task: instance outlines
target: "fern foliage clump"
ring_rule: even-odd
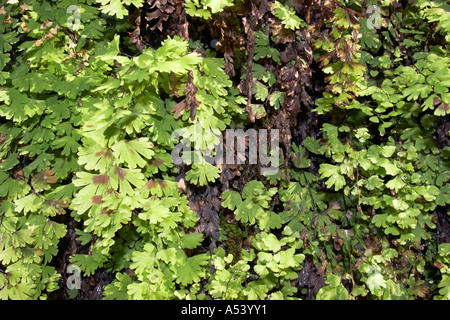
[[[167,299],[450,299],[450,215],[450,49],[449,4],[442,0],[384,1],[135,0],[63,0],[41,1],[0,0],[0,245],[0,299]],[[258,161],[249,161],[250,152],[235,153],[234,144],[247,150],[258,145]],[[277,131],[280,137],[264,147],[261,132]],[[279,166],[267,175],[265,157],[277,158]],[[229,132],[245,132],[246,136],[227,138]],[[252,140],[252,133],[258,133],[258,140]]]

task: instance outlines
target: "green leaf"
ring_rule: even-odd
[[[409,207],[408,203],[405,201],[399,198],[400,199],[393,199],[391,205],[394,209],[400,211],[404,211],[408,209]]]
[[[439,291],[440,296],[436,297],[435,298],[435,299],[442,300],[450,300],[450,276],[446,275],[444,275],[438,286],[440,290]]]
[[[252,66],[253,78],[256,80],[261,80],[267,84],[267,85],[272,86],[276,81],[275,77],[272,72],[268,71],[265,67],[257,63],[253,63]],[[273,93],[279,97],[284,97],[284,93],[277,91]],[[271,105],[273,106],[272,102]],[[276,97],[273,98],[276,99]]]
[[[84,165],[86,170],[94,170],[102,172],[106,171],[112,162],[113,161],[112,157],[112,153],[110,149],[104,148],[95,144],[91,146],[85,146],[80,149],[78,153],[78,162],[80,165]]]
[[[305,22],[304,22],[296,15],[294,10],[286,5],[281,4],[279,1],[275,1],[273,6],[274,10],[274,15],[281,20],[282,24],[287,28],[293,30],[297,30],[300,26],[305,27],[307,26]]]
[[[252,112],[256,119],[260,119],[266,116],[266,111],[263,104],[252,104],[251,106]]]
[[[252,198],[247,198],[237,208],[235,212],[236,218],[236,219],[245,223],[249,222],[247,223],[255,224],[256,220],[256,217],[261,215],[264,211],[264,210],[259,203],[255,202],[254,202]]]
[[[276,91],[272,93],[271,93],[269,97],[269,102],[272,107],[276,110],[280,109],[283,105],[285,96],[285,93],[283,92]]]
[[[233,4],[233,0],[207,0],[206,2],[205,0],[205,5],[210,8],[212,13],[217,13],[223,11],[223,9],[229,6],[232,6]]]
[[[322,287],[317,294],[316,299],[319,300],[348,300],[348,292],[342,284],[341,285],[340,277],[330,273],[327,276],[326,282],[329,286]]]
[[[428,96],[432,91],[432,90],[431,86],[427,85],[419,84],[417,84],[407,88],[403,91],[404,98],[406,96],[408,101],[415,100],[416,100],[420,97],[422,99],[424,99],[428,97]]]
[[[118,19],[122,19],[128,12],[124,5],[128,5],[132,4],[136,6],[138,8],[142,6],[143,0],[96,0],[97,2],[101,4],[101,9],[104,13],[117,16]]]
[[[112,283],[105,286],[103,294],[104,294],[104,300],[126,300],[128,299],[127,288],[132,282],[132,281],[129,275],[125,273],[116,273],[116,278]]]
[[[0,165],[0,169],[6,171],[11,170],[13,167],[19,163],[18,156],[18,154],[16,153],[11,153]]]
[[[19,249],[14,249],[13,247],[9,247],[2,251],[0,251],[0,261],[5,265],[16,262],[21,256],[21,250]]]
[[[371,177],[365,181],[365,185],[368,190],[381,189],[384,185],[384,181],[377,176],[375,175]]]
[[[374,291],[378,289],[385,288],[386,286],[386,281],[381,273],[377,270],[372,274],[372,275],[367,278],[366,283],[366,284],[370,291],[374,292]]]
[[[158,199],[156,200],[151,200],[147,202],[146,207],[148,210],[143,211],[139,214],[139,218],[150,221],[151,224],[156,224],[161,222],[166,218],[168,218],[171,214],[171,213],[170,209],[163,205],[162,201]]]
[[[384,226],[382,227],[387,227],[387,221],[388,215],[386,214],[377,214],[372,218],[372,222],[378,227]]]
[[[141,138],[134,140],[130,141],[122,140],[114,144],[111,148],[113,152],[114,157],[118,159],[118,163],[128,163],[129,168],[133,169],[137,167],[144,167],[148,162],[146,161],[150,159],[154,154],[152,149],[153,145],[148,140],[148,138]]]
[[[145,282],[133,282],[129,284],[128,284],[126,293],[131,299],[136,300],[148,300],[149,298],[149,289],[150,291],[149,285]]]
[[[362,143],[366,142],[371,136],[370,135],[367,128],[358,128],[356,131],[355,135],[358,140]]]
[[[130,185],[134,185],[138,189],[142,187],[146,183],[145,178],[140,169],[129,169],[121,168],[118,166],[114,166],[114,172],[107,176],[104,182],[106,182],[105,186],[112,186],[115,190],[119,189],[119,191],[125,195],[134,195],[134,188]],[[110,183],[110,185],[107,184]]]
[[[295,255],[295,250],[296,249],[292,248],[291,249],[283,250],[273,255],[273,259],[279,264],[279,267],[284,268],[295,268],[299,266],[303,261],[306,255],[302,254]]]
[[[281,249],[281,245],[279,240],[277,238],[273,233],[271,233],[266,236],[262,240],[264,244],[267,249],[273,252],[277,252]]]
[[[376,162],[381,168],[382,166],[385,170],[387,175],[395,176],[399,174],[401,172],[399,168],[396,165],[396,164],[390,162],[389,160],[385,159],[380,159]]]
[[[77,241],[80,241],[81,245],[85,245],[91,241],[92,239],[92,234],[90,233],[85,232],[79,229],[75,229],[76,233],[78,235],[77,239],[76,237]]]
[[[307,137],[303,142],[304,146],[308,151],[313,153],[318,154],[320,153],[319,148],[320,150],[320,141],[315,139],[311,137]]]
[[[89,276],[95,273],[95,272],[101,265],[105,257],[99,252],[98,253],[97,251],[92,253],[92,255],[80,254],[76,254],[70,258],[70,262],[74,265],[78,266],[84,273],[84,275]]]
[[[203,240],[203,234],[201,233],[192,233],[187,235],[186,235],[181,238],[181,244],[182,248],[191,249],[193,249],[199,246]]]
[[[36,194],[31,194],[27,196],[16,200],[16,206],[15,211],[18,212],[22,212],[23,210],[24,214],[26,214],[30,212],[38,212],[42,207],[43,202],[44,202],[42,198],[37,196]]]
[[[267,87],[262,83],[260,81],[256,81],[255,85],[251,87],[254,95],[257,100],[264,102],[267,98],[269,94]]]
[[[201,278],[205,276],[206,272],[204,266],[209,265],[209,260],[207,254],[199,254],[192,257],[187,258],[185,255],[183,259],[183,263],[179,266],[177,270],[178,276],[176,280],[177,283],[185,285],[195,282],[199,282]]]
[[[134,251],[131,258],[132,262],[129,266],[137,273],[139,278],[146,279],[149,274],[153,268],[155,263],[156,255],[155,257],[156,250],[155,246],[150,243],[146,243],[144,246],[143,251]]]
[[[325,164],[321,164],[319,171],[319,172],[323,178],[330,178],[326,181],[326,185],[329,189],[330,188],[334,185],[335,192],[343,188],[346,184],[345,178],[339,172],[339,167],[333,165]]]
[[[381,152],[384,157],[389,158],[392,156],[396,149],[396,147],[394,146],[385,146],[381,148],[383,149],[382,150]]]
[[[303,147],[293,144],[293,151],[295,152],[292,159],[293,159],[294,165],[298,168],[302,169],[309,168],[311,164],[311,160],[306,157],[305,152],[306,151]]]
[[[223,203],[222,201],[222,206],[231,210],[233,210],[242,204],[242,200],[240,194],[237,192],[232,190],[228,190],[222,193],[222,197]]]
[[[397,192],[401,189],[407,184],[403,182],[401,178],[398,176],[386,183],[386,187],[388,187],[388,188],[396,191]]]
[[[279,64],[281,64],[281,60],[279,51],[277,49],[270,47],[270,43],[269,38],[266,34],[261,31],[256,31],[255,34],[255,48],[254,61],[258,61],[260,59],[266,58],[270,58]]]
[[[258,224],[261,229],[261,230],[268,231],[271,229],[277,229],[282,227],[281,216],[276,213],[272,211],[263,211],[258,217]]]
[[[196,17],[200,17],[204,19],[208,19],[211,17],[211,13],[209,10],[201,9],[197,8],[200,6],[199,0],[186,0],[185,3],[186,9],[186,13],[191,16]]]
[[[190,181],[193,185],[199,183],[200,186],[206,185],[209,182],[214,182],[219,176],[219,170],[217,167],[206,162],[199,164],[193,164],[191,169],[186,173],[186,179]]]

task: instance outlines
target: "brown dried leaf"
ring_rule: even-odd
[[[46,29],[48,27],[52,25],[52,21],[47,20],[47,21],[40,25],[40,27],[41,31],[42,29]]]
[[[359,26],[359,19],[363,17],[362,15],[355,11],[349,8],[345,8],[346,13],[348,16],[351,23],[356,26]]]
[[[423,298],[427,297],[430,292],[430,288],[427,286],[422,284],[426,283],[422,280],[418,280],[414,285],[413,287],[415,295],[421,298]]]
[[[329,206],[328,210],[341,210],[342,208],[341,204],[336,200],[332,200]]]
[[[108,184],[110,179],[109,175],[105,174],[101,174],[103,175],[97,175],[92,178],[94,184],[99,184],[106,185]]]
[[[163,189],[167,186],[167,182],[164,180],[158,180],[159,186],[160,184],[161,189]]]
[[[185,181],[182,177],[177,183],[177,184],[179,191],[185,192],[186,190],[186,186]]]
[[[149,190],[157,187],[158,185],[158,183],[157,182],[153,180],[149,180],[145,185]]]
[[[48,206],[50,207],[51,211],[55,214],[62,215],[66,213],[67,212],[63,209],[69,207],[69,202],[64,199],[56,199],[52,200],[46,200],[44,203]]]
[[[100,151],[95,154],[96,157],[102,157],[102,156],[107,159],[110,159],[112,156],[112,151],[110,149],[106,149],[101,151]]]
[[[97,196],[93,196],[92,199],[92,203],[95,204],[100,204],[104,202],[102,200],[103,196],[101,195],[95,195]]]
[[[20,5],[21,9],[22,9],[21,14],[23,14],[27,9],[28,11],[29,5],[24,3]]]
[[[20,26],[23,30],[24,32],[28,32],[30,31],[25,22],[24,20],[20,25]]]
[[[122,182],[125,179],[126,173],[123,169],[117,166],[116,165],[114,172],[119,178]]]
[[[442,102],[437,109],[440,111],[440,114],[446,114],[450,108],[450,105],[442,101]]]
[[[56,183],[58,179],[57,177],[53,176],[55,172],[54,170],[50,170],[50,168],[48,167],[46,168],[37,174],[33,176],[32,181],[33,184],[40,185],[47,185],[51,183]]]
[[[177,120],[181,115],[182,111],[187,110],[189,110],[189,106],[188,108],[185,100],[184,100],[174,105],[171,111],[174,112],[174,116]]]
[[[190,71],[188,75],[188,79],[184,91],[186,94],[186,106],[190,111],[190,117],[192,121],[195,117],[195,113],[197,108],[199,104],[199,102],[196,98],[195,94],[196,94],[198,90],[194,83],[193,71]]]

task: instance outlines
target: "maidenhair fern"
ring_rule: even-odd
[[[103,299],[450,299],[448,208],[450,204],[450,157],[448,123],[450,111],[449,5],[441,0],[400,3],[385,1],[375,8],[360,0],[315,2],[203,0],[163,1],[146,0],[24,1],[0,0],[0,233],[0,299],[22,299],[87,298],[86,289],[101,273],[109,275],[108,283],[97,284]],[[278,167],[269,175],[264,175],[260,163],[218,161],[224,149],[235,141],[226,141],[226,130],[280,130]],[[253,148],[256,142],[244,137],[242,144]]]

